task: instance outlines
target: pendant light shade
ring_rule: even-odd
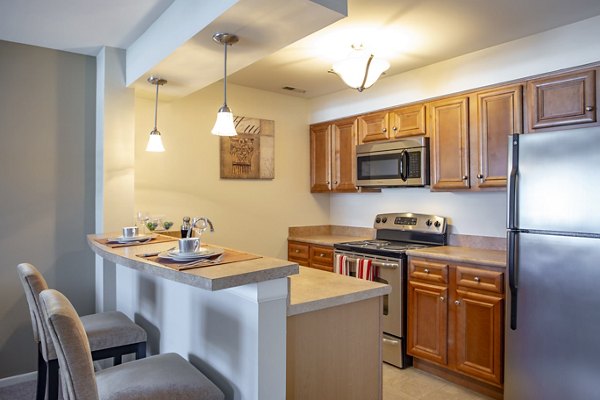
[[[154,129],[150,133],[148,142],[145,150],[148,152],[164,152],[165,150],[162,141],[161,134],[157,128],[157,119],[158,97],[159,86],[166,84],[167,80],[152,76],[148,78],[148,82],[156,86],[155,111],[154,125]]]
[[[361,46],[353,46],[353,52],[349,58],[340,62],[334,64],[332,68],[329,72],[333,73],[339,76],[348,86],[361,92],[365,89],[373,85],[377,80],[391,65],[386,60],[375,58],[374,55],[368,52]]]
[[[216,42],[224,45],[224,103],[218,112],[216,121],[211,133],[218,136],[236,136],[237,134],[235,127],[231,110],[227,104],[227,49],[228,45],[232,45],[240,39],[235,35],[227,33],[217,33],[213,35],[213,40]]]

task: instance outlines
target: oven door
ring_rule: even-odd
[[[337,250],[334,253],[346,255],[351,275],[356,277],[356,267],[359,259],[370,259],[373,265],[379,269],[375,281],[390,285],[392,291],[388,294],[383,296],[383,308],[382,312],[383,316],[383,331],[389,334],[399,337],[403,337],[403,301],[404,287],[403,283],[405,266],[402,258],[397,259]]]

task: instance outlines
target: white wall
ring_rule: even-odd
[[[86,243],[85,235],[94,230],[94,127],[95,61],[92,57],[0,41],[0,192],[0,219],[2,226],[0,235],[0,378],[36,370],[37,351],[33,338],[30,317],[23,289],[19,281],[16,266],[22,262],[32,263],[42,272],[50,286],[62,291],[82,314],[94,312],[93,256]]]
[[[235,115],[275,120],[275,178],[271,180],[242,180],[220,179],[219,154],[219,138],[210,134],[218,109],[222,103],[222,81],[182,99],[169,102],[160,101],[158,113],[158,128],[161,132],[166,153],[148,153],[144,151],[148,136],[153,126],[154,100],[136,97],[135,192],[136,209],[156,215],[161,214],[175,222],[175,229],[179,226],[184,215],[208,216],[214,223],[216,232],[204,236],[205,241],[281,258],[287,258],[287,230],[289,226],[300,225],[327,224],[329,220],[329,197],[325,195],[312,195],[309,190],[309,145],[307,100],[228,84],[228,102]]]
[[[397,75],[383,78],[364,93],[348,90],[314,99],[310,103],[310,123],[324,121],[417,101],[560,69],[600,61],[600,41],[592,39],[600,36],[600,17],[595,17],[584,21],[476,52]],[[425,189],[386,189],[380,194],[334,195],[331,200],[331,223],[365,226],[372,226],[374,215],[380,212],[413,211],[433,213],[449,217],[455,233],[504,237],[506,200],[506,192],[484,193],[432,193]]]

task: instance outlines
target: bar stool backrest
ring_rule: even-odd
[[[20,279],[25,292],[31,317],[34,338],[36,342],[41,344],[41,351],[45,360],[52,360],[57,358],[55,350],[45,324],[43,322],[39,300],[39,294],[44,290],[48,289],[48,285],[43,276],[34,266],[28,263],[22,263],[17,266]]]
[[[86,333],[80,318],[69,300],[61,293],[53,289],[46,289],[40,295],[40,304],[44,321],[54,343],[61,372],[61,377],[63,392],[63,400],[99,400],[98,393],[90,348]]]

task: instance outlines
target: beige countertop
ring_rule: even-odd
[[[470,263],[494,267],[506,268],[506,251],[502,250],[494,250],[478,248],[454,246],[439,246],[437,247],[430,247],[413,250],[409,250],[406,252],[408,256],[419,257],[462,263]]]
[[[337,243],[352,241],[365,240],[374,238],[374,228],[354,227],[331,225],[322,225],[320,226],[310,226],[290,227],[288,231],[288,240],[297,241],[326,246],[332,246]]]
[[[298,275],[289,276],[290,288],[290,298],[288,306],[288,316],[310,312],[363,300],[387,294],[391,291],[391,286],[384,284],[350,277],[306,267],[301,267]]]
[[[98,243],[94,239],[119,236],[118,234],[87,235],[87,240],[89,245],[94,252],[105,259],[136,270],[149,273],[192,286],[213,291],[290,276],[299,272],[299,266],[294,262],[268,257],[217,265],[178,271],[141,257],[136,256],[136,254],[157,252],[167,250],[176,245],[176,241],[125,247],[114,248]]]

